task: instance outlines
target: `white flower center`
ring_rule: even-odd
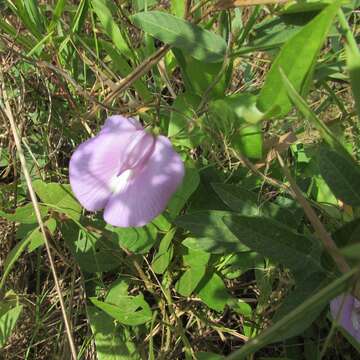
[[[111,191],[115,194],[117,194],[121,192],[125,189],[134,173],[133,169],[129,169],[124,171],[119,175],[117,176],[115,175],[111,178],[110,183],[110,187]]]

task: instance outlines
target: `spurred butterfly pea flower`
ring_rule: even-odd
[[[104,218],[106,222],[114,226],[124,227],[143,226],[149,222],[164,210],[171,196],[176,190],[182,181],[184,174],[184,166],[180,157],[174,150],[170,141],[164,136],[154,136],[146,131],[137,120],[116,115],[108,118],[98,135],[82,143],[75,151],[70,160],[69,169],[70,185],[75,195],[84,208],[90,211],[96,211],[104,209]]]
[[[349,294],[342,294],[331,301],[330,306],[332,316],[339,324],[343,328],[354,338],[360,343],[360,301],[353,296]]]

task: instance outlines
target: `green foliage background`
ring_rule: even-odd
[[[73,1],[4,0],[0,2],[0,116],[1,120],[0,195],[0,355],[3,359],[69,359],[69,347],[44,245],[5,111],[7,93],[11,106],[52,251],[79,359],[119,360],[132,359],[346,359],[358,357],[359,343],[333,322],[329,314],[329,302],[343,292],[353,292],[358,279],[360,254],[359,239],[360,177],[359,162],[360,70],[358,1],[345,2],[317,0],[241,7],[230,1],[79,0]],[[171,199],[166,211],[143,228],[116,228],[104,223],[101,213],[86,213],[75,199],[68,183],[68,161],[76,146],[98,132],[106,117],[114,113],[136,117],[156,134],[167,135],[187,166],[184,182]]]

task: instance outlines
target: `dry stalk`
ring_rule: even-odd
[[[44,224],[42,220],[38,201],[35,193],[33,187],[30,175],[28,171],[24,154],[21,145],[21,141],[11,108],[8,96],[6,92],[2,70],[0,70],[1,94],[3,101],[4,107],[1,109],[10,123],[11,129],[21,164],[22,169],[26,182],[35,213],[44,241],[50,264],[51,269],[55,284],[56,291],[58,296],[66,331],[71,352],[73,359],[77,360],[77,354],[71,330],[70,323],[67,315],[63,298],[51,251]]]

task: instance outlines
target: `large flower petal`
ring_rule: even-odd
[[[360,302],[356,298],[349,294],[344,294],[337,297],[331,301],[330,306],[332,317],[352,336],[360,342],[360,316],[359,312],[360,308]]]
[[[75,195],[84,208],[90,211],[96,211],[104,208],[113,191],[112,186],[112,180],[121,170],[123,165],[126,161],[126,155],[128,147],[131,143],[138,132],[134,126],[130,126],[131,124],[127,123],[128,126],[120,131],[102,131],[95,137],[88,140],[80,145],[72,155],[69,166],[69,176],[72,189]]]
[[[107,132],[119,132],[135,130],[142,130],[143,128],[139,121],[135,119],[131,118],[127,118],[123,116],[119,115],[114,115],[107,118],[101,130],[102,133]]]
[[[174,150],[170,142],[166,137],[158,136],[155,143],[154,151],[144,166],[139,169],[134,169],[131,175],[127,174],[126,184],[122,184],[120,191],[112,195],[105,208],[104,215],[105,221],[112,225],[123,227],[143,226],[149,222],[164,210],[170,198],[182,181],[184,174],[184,166],[180,157]]]

